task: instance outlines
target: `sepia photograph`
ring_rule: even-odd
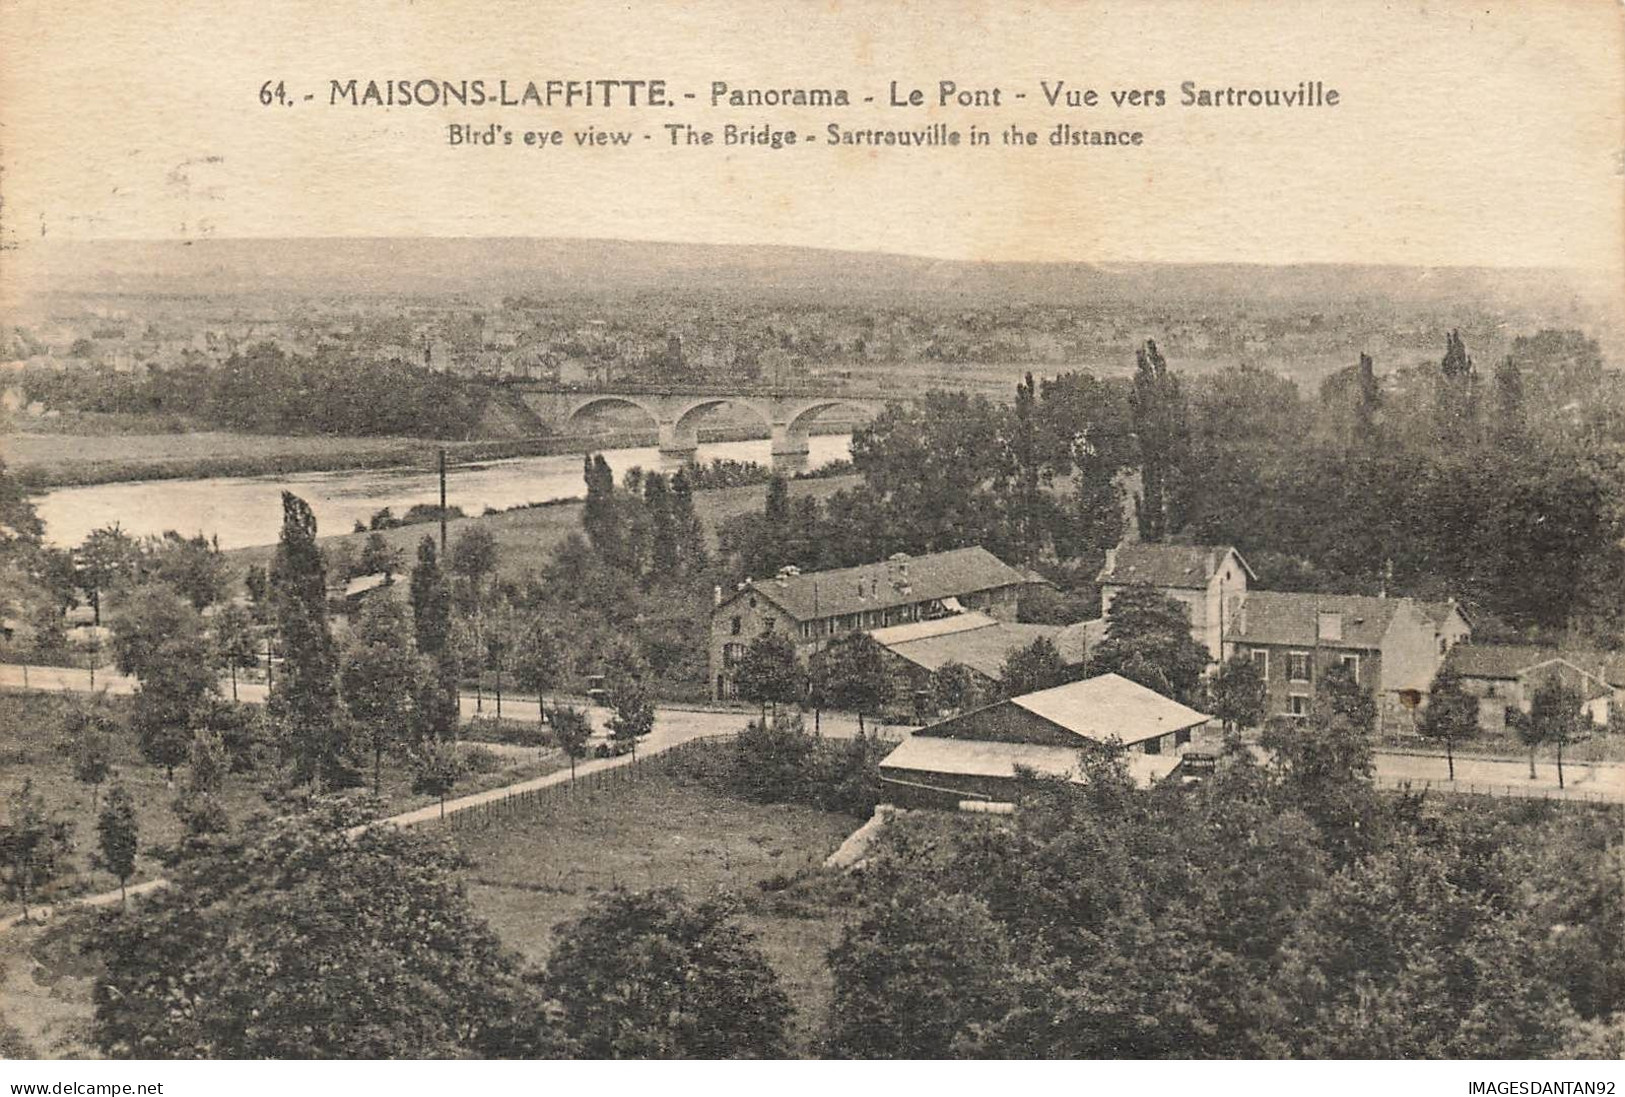
[[[657,1075],[536,1073],[596,1060],[1093,1060],[1136,1064],[1015,1076],[1028,1084],[1267,1093],[1353,1085],[1472,1094],[1613,1094],[1625,1048],[1625,8],[1613,0],[1257,0],[514,3],[0,0],[0,964],[0,1079],[12,1094],[170,1095],[212,1091],[574,1084]],[[502,1073],[361,1075],[341,1061],[504,1060]],[[1014,1081],[976,1070],[864,1077],[968,1093]],[[1246,1060],[1247,1074],[1154,1073],[1150,1060]],[[290,1061],[193,1073],[157,1060]],[[687,1078],[743,1087],[738,1065]]]

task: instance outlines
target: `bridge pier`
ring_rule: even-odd
[[[787,476],[806,471],[809,464],[810,442],[806,431],[792,428],[789,423],[777,422],[771,424],[771,464],[774,472]]]
[[[658,450],[661,461],[661,472],[673,472],[695,462],[698,445],[697,432],[693,430],[683,431],[675,420],[669,421],[657,421],[658,437]]]

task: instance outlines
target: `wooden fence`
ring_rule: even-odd
[[[484,829],[497,822],[527,816],[544,807],[566,802],[575,797],[626,788],[650,777],[669,771],[677,761],[706,749],[710,744],[733,740],[731,732],[697,737],[681,742],[651,755],[626,755],[624,760],[577,775],[572,781],[568,776],[553,784],[515,792],[448,813],[441,822],[455,830]]]
[[[1561,790],[1543,787],[1537,789],[1514,783],[1485,783],[1420,780],[1407,778],[1378,777],[1373,780],[1377,787],[1389,790],[1424,793],[1436,790],[1448,794],[1509,798],[1537,799],[1551,801],[1598,804],[1622,804],[1620,797],[1608,793],[1571,787]]]

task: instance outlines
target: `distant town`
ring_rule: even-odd
[[[0,795],[0,1054],[9,1057],[1618,1058],[1625,1045],[1625,382],[1616,317],[1546,274],[1260,269],[1245,292],[1232,270],[982,267],[812,253],[489,245],[486,271],[409,293],[401,284],[453,253],[371,244],[341,293],[306,293],[322,252],[309,241],[268,245],[264,293],[247,290],[252,252],[65,251],[56,291],[27,301],[0,332]],[[644,261],[609,289],[573,278],[608,255]]]

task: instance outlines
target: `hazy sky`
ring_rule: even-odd
[[[1281,262],[1313,261],[1576,266],[1617,273],[1625,245],[1625,39],[1618,1],[1230,3],[696,3],[607,8],[602,3],[208,2],[0,0],[3,236],[15,248],[46,238],[385,235],[539,235],[809,245],[963,258]],[[710,85],[843,87],[878,104],[839,111],[700,110],[693,102],[658,112],[326,107],[329,79],[618,77],[654,77],[704,98]],[[1074,148],[686,150],[665,148],[661,123],[749,124],[769,118],[822,137],[823,125],[1005,127],[1141,128],[1141,149]],[[627,150],[453,148],[444,141],[451,121],[528,128],[628,127],[640,136]],[[1183,80],[1205,85],[1287,86],[1318,79],[1342,97],[1334,110],[1203,110],[1176,105]],[[938,79],[1028,94],[1015,109],[992,111],[883,108],[891,80],[934,93]],[[1039,93],[1040,79],[1097,89],[1164,88],[1164,109],[1048,109]],[[257,90],[269,78],[317,101],[262,108]]]

